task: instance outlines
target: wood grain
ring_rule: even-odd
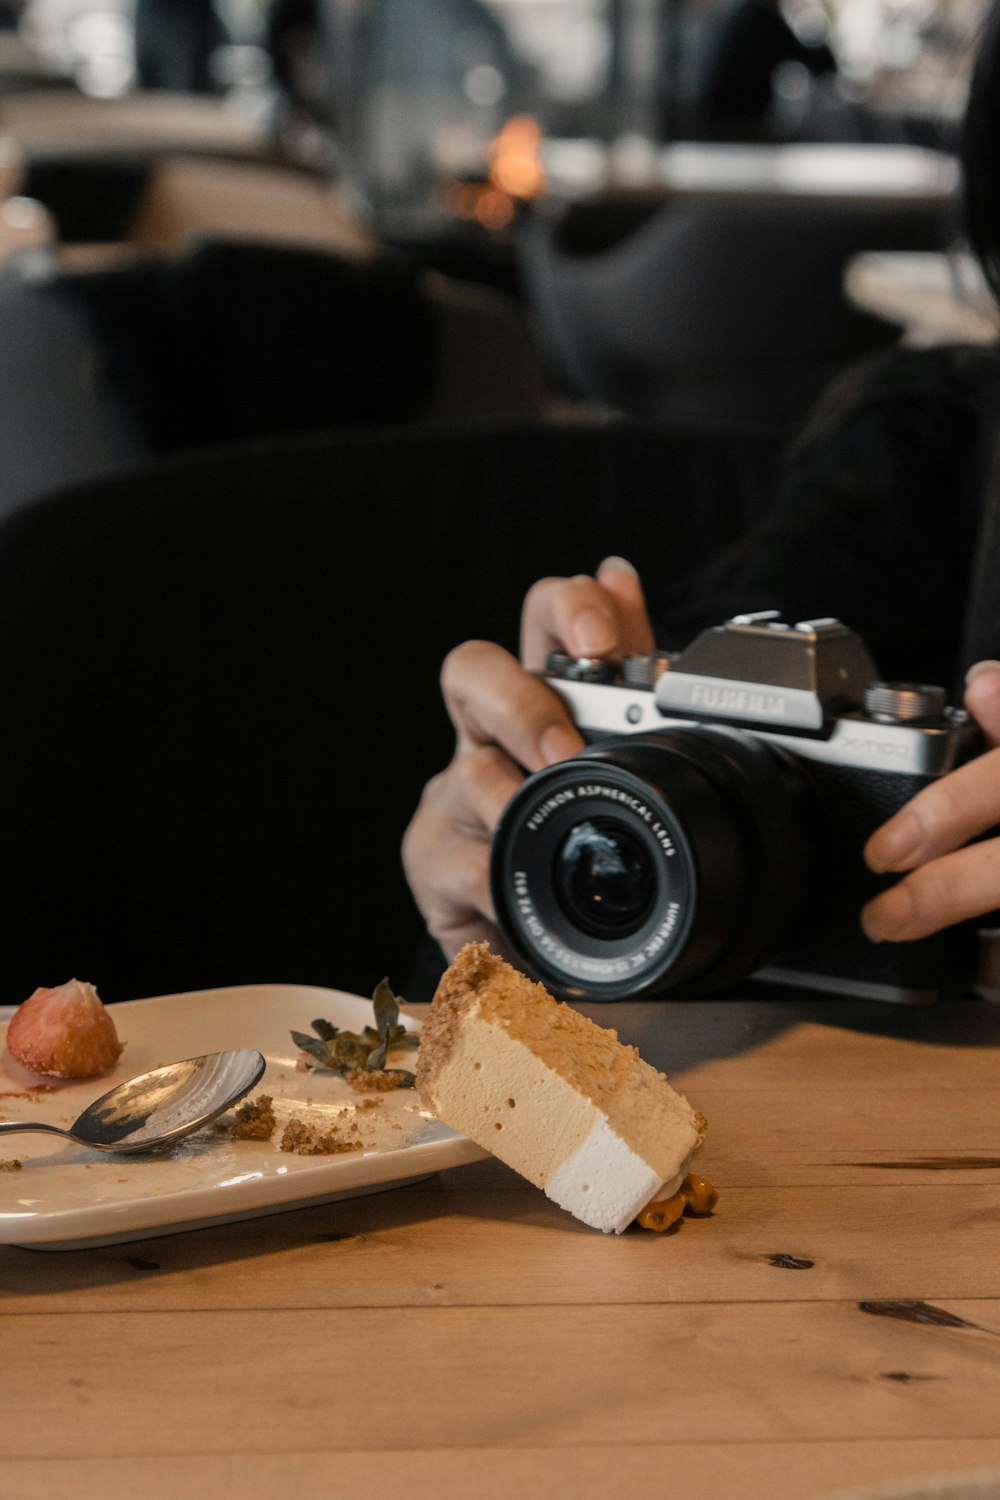
[[[4,1320],[4,1421],[0,1435],[0,1457],[130,1455],[154,1450],[167,1454],[269,1453],[393,1447],[546,1447],[802,1440],[934,1438],[972,1439],[996,1436],[1000,1398],[1000,1300],[949,1301],[946,1310],[970,1325],[952,1329],[864,1313],[856,1303],[737,1303],[537,1308],[452,1308],[396,1310],[371,1309],[143,1314],[13,1315]],[[390,1400],[395,1350],[414,1383],[406,1400]]]
[[[141,1495],[142,1500],[174,1500],[209,1496],[218,1500],[358,1500],[442,1500],[442,1496],[481,1500],[605,1500],[611,1495],[722,1496],[753,1500],[814,1500],[835,1490],[886,1481],[900,1476],[1000,1469],[1000,1439],[739,1444],[735,1443],[565,1447],[396,1449],[385,1452],[334,1450],[273,1455],[232,1453],[193,1457],[158,1455],[154,1465],[141,1458],[111,1456],[85,1460],[31,1459],[0,1463],[4,1500],[108,1500]]]
[[[904,1182],[1000,1183],[1000,1074],[991,1087],[983,1085],[961,1089],[934,1087],[854,1090],[815,1085],[805,1097],[802,1088],[740,1089],[691,1088],[690,1093],[710,1122],[702,1169],[720,1186],[808,1185],[897,1185]]]
[[[851,1297],[1000,1297],[1000,1190],[990,1185],[815,1189],[727,1189],[713,1217],[688,1220],[664,1237],[635,1229],[620,1237],[598,1235],[578,1224],[499,1166],[492,1172],[458,1168],[433,1184],[245,1223],[103,1249],[53,1254],[12,1249],[0,1251],[0,1331],[11,1313],[332,1307],[585,1306],[613,1299],[620,1304],[715,1300],[778,1301]],[[790,1270],[779,1258],[811,1261],[809,1266]],[[463,1177],[474,1174],[482,1186],[464,1187]]]

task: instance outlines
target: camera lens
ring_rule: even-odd
[[[648,918],[657,887],[656,872],[651,855],[624,825],[609,818],[591,818],[573,826],[565,836],[553,859],[553,883],[555,895],[564,913],[584,931],[599,937],[625,937],[638,930]]]
[[[727,985],[756,970],[779,950],[804,900],[817,846],[814,798],[795,761],[751,734],[728,728],[687,725],[660,733],[608,739],[527,779],[505,810],[493,840],[490,887],[505,943],[523,964],[558,994],[608,1000],[654,993],[693,993]]]

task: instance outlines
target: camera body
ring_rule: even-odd
[[[702,633],[682,652],[627,657],[620,667],[601,660],[551,656],[544,679],[562,696],[588,745],[578,756],[530,776],[505,811],[493,842],[491,884],[501,931],[518,960],[561,995],[592,1000],[717,993],[750,976],[840,995],[919,1003],[973,983],[977,926],[970,922],[917,942],[872,945],[859,928],[859,908],[894,879],[869,872],[860,853],[869,834],[925,786],[979,750],[979,732],[966,713],[949,707],[939,686],[881,682],[864,641],[830,617],[787,624],[771,611],[735,617]]]

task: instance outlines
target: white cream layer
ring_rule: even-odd
[[[672,1196],[680,1186],[687,1169],[688,1163],[667,1183],[612,1130],[606,1118],[602,1118],[590,1132],[582,1144],[551,1176],[545,1188],[548,1197],[582,1221],[605,1232],[622,1233],[651,1199]]]
[[[441,1119],[479,1143],[547,1193],[550,1199],[590,1226],[620,1234],[651,1199],[673,1195],[691,1164],[689,1148],[679,1172],[666,1179],[613,1129],[606,1114],[498,1024],[481,1016],[476,1005],[468,1013],[455,1044],[432,1084],[429,1101]],[[695,1141],[695,1130],[681,1116],[673,1127],[690,1149]]]

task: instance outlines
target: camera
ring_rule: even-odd
[[[502,937],[517,960],[559,995],[595,1001],[720,993],[750,977],[848,996],[918,1003],[973,983],[977,926],[968,922],[916,942],[871,944],[859,928],[860,906],[895,878],[870,873],[860,853],[870,833],[921,789],[980,750],[979,731],[966,713],[948,706],[943,687],[882,681],[862,638],[833,617],[785,623],[774,610],[738,615],[701,633],[685,650],[626,657],[622,664],[554,654],[543,677],[564,699],[588,746],[576,756],[529,776],[504,811],[492,844],[491,886]]]

